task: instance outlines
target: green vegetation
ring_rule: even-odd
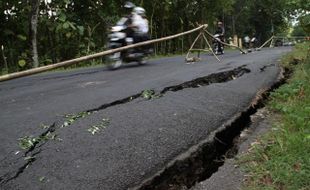
[[[86,131],[90,132],[92,135],[96,135],[95,134],[100,132],[101,130],[107,128],[110,123],[109,119],[101,119],[103,120],[99,123],[101,124],[95,125],[91,127]]]
[[[147,100],[159,98],[163,95],[161,94],[155,94],[157,93],[153,90],[144,90],[141,95],[141,97],[145,98],[143,99],[149,99]]]
[[[273,111],[275,119],[273,126],[272,131],[265,135],[255,143],[248,154],[241,158],[241,163],[245,162],[245,167],[249,177],[245,184],[245,189],[289,189],[303,190],[310,189],[310,112],[310,62],[309,43],[298,45],[295,49],[295,51],[284,58],[283,62],[284,66],[289,67],[294,69],[293,77],[287,83],[271,94],[271,100],[267,106]],[[299,63],[298,66],[294,64]]]
[[[43,176],[39,178],[40,183],[41,182],[44,182],[46,178]]]
[[[30,137],[26,136],[18,139],[19,141],[19,147],[24,150],[26,150],[34,146],[35,142],[37,142],[37,139],[32,137]]]
[[[81,112],[77,114],[68,114],[64,116],[66,119],[66,120],[61,127],[61,128],[69,126],[77,120],[81,118],[85,118],[87,116],[91,114],[91,112]]]
[[[49,132],[48,133],[42,136],[38,137],[34,138],[36,137],[28,136],[22,137],[17,140],[19,140],[19,144],[18,142],[20,148],[24,150],[27,150],[33,147],[37,144],[41,142],[44,142],[50,140],[55,140],[56,138],[56,134]]]
[[[123,1],[108,0],[88,1],[77,0],[73,1],[65,0],[30,0],[26,1],[16,0],[1,0],[0,7],[0,74],[4,74],[50,64],[104,50],[109,29],[124,13],[122,7]],[[299,0],[258,0],[254,1],[234,0],[219,0],[215,1],[205,0],[190,1],[184,0],[173,1],[169,0],[156,0],[150,1],[132,0],[136,5],[145,7],[150,26],[150,31],[152,38],[157,38],[186,31],[195,27],[197,22],[209,24],[209,29],[212,33],[215,28],[215,21],[220,20],[224,21],[227,37],[236,34],[241,37],[255,33],[261,42],[270,37],[273,30],[275,33],[285,31],[289,28],[288,21],[293,15],[299,16],[302,29],[307,32],[309,28],[309,17],[307,13],[309,9],[309,1]],[[184,53],[190,45],[197,34],[187,36],[166,42],[159,43],[154,46],[156,55]],[[81,63],[70,68],[100,64],[102,60],[98,59],[90,62]]]
[[[29,136],[25,136],[18,139],[18,143],[19,147],[23,150],[28,150],[37,145],[35,144],[43,143],[49,140],[53,140],[62,141],[62,139],[56,137],[58,136],[53,132],[47,132],[47,133],[38,137]],[[77,114],[71,114],[63,115],[66,119],[62,125],[60,126],[61,128],[70,126],[71,125],[79,119],[84,118],[95,112],[81,112]],[[110,123],[109,119],[102,119],[101,123],[97,125],[95,125],[88,129],[89,132],[94,135],[94,134],[98,133],[102,129],[106,128]],[[45,129],[49,128],[50,126],[41,123],[40,128]],[[18,151],[16,154],[20,153]]]

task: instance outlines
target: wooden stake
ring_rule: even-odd
[[[186,61],[188,59],[190,52],[193,48],[198,40],[202,34],[201,31],[194,41],[191,46],[189,50],[188,51],[187,55],[186,56]]]
[[[274,39],[274,36],[271,37],[271,38],[264,43],[261,47],[260,47],[256,49],[260,50],[267,44],[272,40]]]
[[[218,61],[220,62],[220,60],[216,54],[214,52],[212,47],[208,41],[204,33],[203,36],[203,37],[208,45],[210,49],[210,50]]]

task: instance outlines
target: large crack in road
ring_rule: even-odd
[[[186,152],[179,156],[174,160],[172,161],[163,169],[137,186],[130,188],[132,190],[163,190],[190,189],[196,184],[207,179],[217,172],[219,167],[225,163],[225,159],[234,157],[238,151],[238,140],[242,132],[252,124],[251,118],[257,111],[265,106],[265,103],[271,92],[283,85],[290,76],[292,72],[286,68],[281,70],[278,79],[270,88],[259,91],[256,96],[252,101],[249,107],[234,117],[221,128],[213,132],[209,137],[209,138],[194,146]]]
[[[72,114],[64,123],[60,125],[56,125],[55,122],[52,125],[48,126],[46,130],[38,136],[31,147],[24,151],[24,156],[20,159],[24,159],[24,163],[20,167],[16,166],[16,163],[11,163],[12,168],[17,168],[0,176],[0,187],[5,184],[17,178],[29,167],[34,163],[36,159],[35,156],[41,153],[40,148],[50,140],[50,139],[44,137],[48,134],[55,133],[61,128],[66,127],[70,125],[74,122],[81,119],[86,117],[91,114],[114,106],[119,105],[125,104],[133,101],[139,98],[143,98],[144,91],[125,98],[114,101],[113,102],[101,105],[98,107],[81,112],[77,114]],[[190,81],[185,82],[181,84],[167,87],[157,93],[153,90],[155,97],[159,98],[163,96],[168,92],[175,92],[183,90],[189,88],[197,88],[207,86],[214,83],[224,83],[238,78],[251,71],[244,66],[240,66],[240,67],[230,70],[212,74],[207,76],[194,79]]]

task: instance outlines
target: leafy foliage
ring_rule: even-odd
[[[61,127],[63,127],[61,128],[69,126],[71,125],[77,120],[81,118],[85,118],[87,116],[91,114],[91,112],[81,112],[77,114],[69,114],[65,115],[66,120]]]
[[[32,145],[33,147],[36,141],[37,143],[37,139],[32,137],[24,136],[26,137],[19,138],[19,144],[20,148],[23,148],[21,149],[26,150],[32,147]]]

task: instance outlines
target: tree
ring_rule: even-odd
[[[301,16],[299,20],[300,20],[300,25],[304,31],[307,35],[310,35],[310,16],[308,13],[307,15]]]
[[[37,34],[38,20],[39,12],[40,0],[31,0],[31,10],[30,21],[30,25],[29,38],[31,42],[32,51],[32,55],[33,67],[38,67],[39,65],[38,53],[37,42]]]
[[[296,26],[293,28],[293,31],[291,35],[294,36],[306,36],[306,32],[304,30],[300,25],[300,24]]]

